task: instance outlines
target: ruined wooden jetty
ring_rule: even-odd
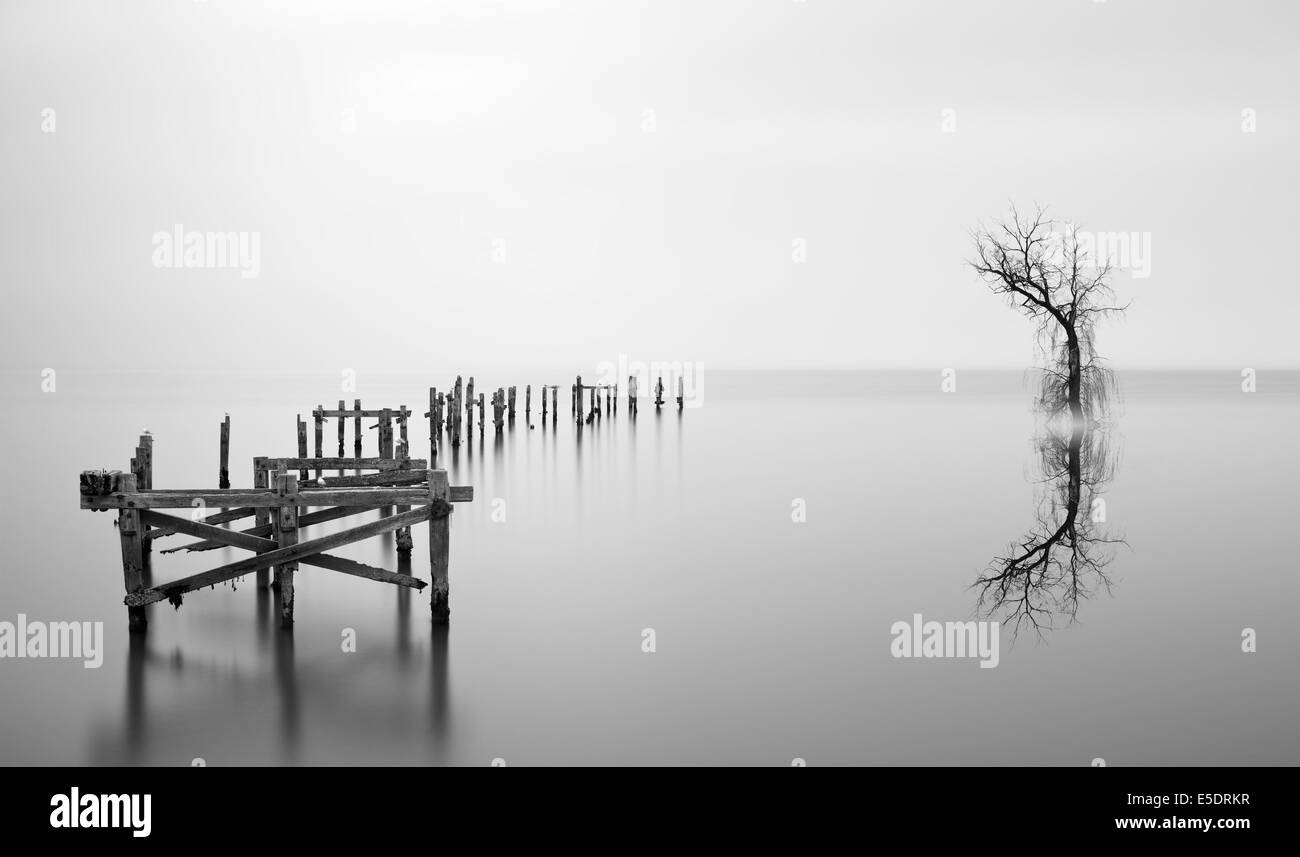
[[[390,459],[259,459],[264,474],[274,472],[273,484],[247,489],[154,489],[152,485],[152,437],[142,436],[130,471],[83,471],[80,478],[81,508],[96,511],[117,510],[129,626],[137,632],[147,628],[146,606],[166,599],[178,608],[185,593],[273,568],[281,602],[281,625],[292,626],[294,606],[293,577],[300,564],[421,590],[428,584],[418,578],[330,555],[326,551],[428,521],[430,525],[429,551],[433,589],[431,612],[433,622],[446,622],[449,616],[449,517],[453,503],[473,501],[472,487],[449,486],[446,470],[392,468]],[[147,543],[152,538],[177,533],[193,536],[201,540],[181,548],[203,550],[212,546],[235,547],[253,551],[253,556],[157,586],[152,585]],[[303,542],[298,533],[306,527],[388,506],[410,510]],[[368,464],[381,471],[375,474],[327,479],[314,486],[300,484],[297,475],[283,471],[304,466],[363,468]],[[160,509],[222,508],[222,512],[197,519],[165,514]],[[261,514],[270,519],[244,531],[232,531],[216,525]]]

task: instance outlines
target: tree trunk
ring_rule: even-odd
[[[1084,415],[1081,399],[1081,367],[1080,346],[1077,334],[1071,329],[1067,329],[1068,377],[1068,400],[1071,417],[1071,432],[1070,449],[1073,454],[1080,450],[1085,427]]]

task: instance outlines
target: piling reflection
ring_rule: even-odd
[[[350,735],[360,722],[374,725],[382,739],[368,748],[394,761],[449,762],[451,707],[449,626],[432,626],[427,660],[416,632],[416,617],[427,617],[428,606],[411,604],[420,599],[410,588],[398,587],[393,643],[369,637],[351,654],[313,648],[312,658],[304,663],[295,643],[295,631],[280,629],[273,590],[256,590],[255,649],[250,666],[245,658],[214,654],[206,643],[195,646],[202,654],[188,657],[180,646],[164,653],[152,634],[126,634],[124,701],[120,722],[115,717],[95,730],[89,763],[100,765],[187,765],[199,757],[207,764],[323,764],[338,760],[330,755],[330,735]],[[248,634],[246,621],[219,633]],[[398,571],[409,574],[409,561],[399,560]],[[210,743],[212,734],[224,736],[219,746]],[[421,755],[412,759],[411,744]],[[376,686],[389,692],[374,694]]]

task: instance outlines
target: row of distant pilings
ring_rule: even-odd
[[[445,430],[451,447],[459,447],[463,434],[473,433],[474,411],[478,410],[480,434],[486,429],[486,405],[491,404],[493,414],[492,421],[497,432],[501,432],[507,424],[513,424],[516,418],[517,386],[499,387],[492,393],[490,403],[481,391],[475,394],[475,379],[471,376],[465,384],[462,377],[458,375],[450,392],[439,392],[436,387],[429,390],[429,411],[424,414],[430,421],[431,440],[434,451]],[[570,418],[579,424],[590,424],[606,415],[617,416],[620,393],[620,384],[585,384],[579,374],[570,388]],[[558,422],[558,398],[560,385],[539,385],[541,419]],[[629,376],[627,388],[627,413],[634,418],[638,407],[638,384],[635,376]],[[532,424],[532,385],[526,385],[524,393],[524,414],[526,423]],[[654,406],[658,409],[665,405],[665,388],[661,375],[654,386]],[[684,405],[684,381],[678,377],[676,404],[680,411]]]

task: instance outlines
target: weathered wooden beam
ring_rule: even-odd
[[[342,418],[358,416],[369,419],[380,418],[383,413],[383,409],[363,409],[356,407],[349,409],[341,407],[337,410],[314,410],[312,414],[318,414],[325,418],[332,418],[337,417]],[[403,405],[396,409],[388,409],[392,415],[400,419],[411,416],[415,413]],[[355,400],[358,407],[359,405],[359,400]]]
[[[257,515],[260,510],[252,508],[236,508],[225,510],[202,518],[200,522],[212,524],[226,523]],[[150,531],[148,536],[151,540],[173,535],[177,531],[156,529]],[[255,488],[258,487],[256,472],[254,476]]]
[[[125,600],[128,606],[141,606],[163,600],[175,600],[187,592],[226,581],[263,567],[294,563],[303,558],[345,545],[350,544],[426,520],[432,515],[446,518],[452,507],[445,502],[440,505],[426,505],[400,515],[384,518],[344,531],[289,545],[137,593],[129,594]],[[292,501],[294,495],[286,493],[283,498],[284,508],[297,509]],[[428,502],[430,495],[426,490],[423,502]]]
[[[81,508],[95,510],[131,508],[189,508],[196,504],[217,508],[241,507],[260,508],[277,508],[288,503],[285,498],[272,492],[238,489],[223,491],[210,489],[193,491],[156,491],[127,494],[122,492],[101,496],[81,496]],[[337,489],[311,489],[295,491],[294,498],[300,505],[329,506],[373,506],[422,503],[427,495],[419,488],[358,487]]]
[[[423,459],[381,458],[302,458],[284,457],[278,458],[262,457],[256,460],[263,461],[262,468],[269,471],[274,471],[280,469],[291,470],[319,464],[322,468],[332,470],[340,469],[351,470],[423,470],[428,468],[428,462]]]
[[[249,532],[236,532],[191,521],[151,510],[143,510],[139,512],[141,519],[157,526],[166,526],[187,534],[226,546],[236,547],[264,553],[277,549],[279,545],[275,540],[253,535]],[[300,558],[301,564],[333,570],[352,575],[422,590],[427,583],[414,577],[363,564],[350,559],[322,554]],[[266,569],[259,569],[258,574],[262,573]],[[267,530],[273,529],[268,523]],[[300,518],[299,529],[303,523]]]
[[[370,511],[375,507],[363,506],[335,506],[300,515],[299,520],[299,529]],[[222,547],[223,544],[215,541],[205,540],[167,549],[162,553],[172,553],[182,551],[197,552]],[[261,514],[267,518],[267,522],[239,532],[248,535],[266,537],[272,535],[272,527],[269,521],[269,510],[260,510]],[[212,521],[209,517],[206,521]]]

